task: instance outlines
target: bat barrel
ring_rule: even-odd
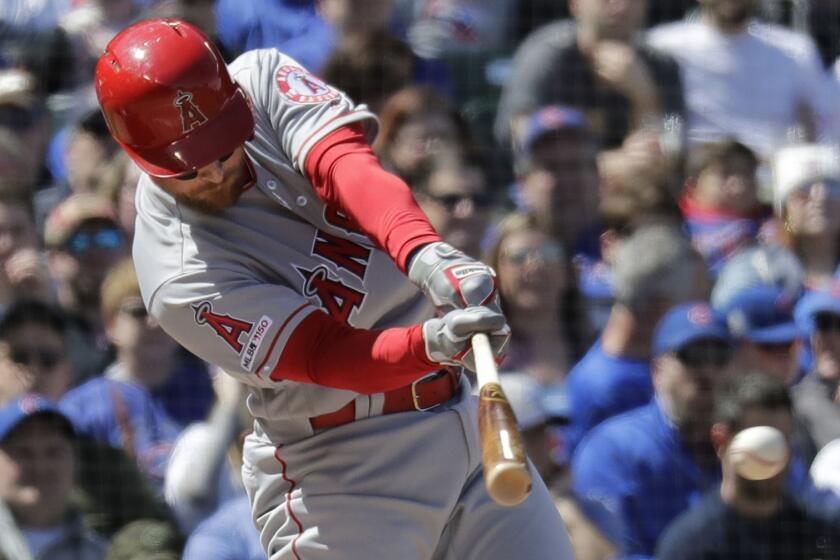
[[[498,375],[487,335],[479,334],[473,337],[472,341],[480,389],[479,394],[479,433],[481,444],[485,482],[489,495],[499,504],[505,506],[515,506],[526,499],[531,489],[531,475],[528,468],[527,459],[512,409],[498,381]]]

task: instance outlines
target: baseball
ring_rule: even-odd
[[[787,463],[788,457],[787,443],[784,436],[778,429],[767,426],[756,426],[740,431],[733,439],[728,450],[730,460],[738,475],[749,480],[765,480],[773,477],[782,471]]]

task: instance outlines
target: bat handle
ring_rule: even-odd
[[[495,361],[487,335],[477,334],[472,336],[472,344],[479,387],[479,409],[478,418],[485,482],[489,494],[494,501],[504,506],[515,506],[525,500],[530,492],[532,482],[522,441],[512,409],[500,385]]]

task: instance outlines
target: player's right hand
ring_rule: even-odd
[[[438,310],[443,313],[456,309],[462,309],[472,306],[486,306],[501,314],[496,284],[495,273],[491,267],[470,257],[445,242],[436,242],[423,247],[411,261],[408,268],[408,278],[427,295]]]
[[[462,366],[475,372],[475,365],[472,351],[471,336],[478,333],[488,333],[493,352],[498,360],[504,356],[510,336],[510,330],[503,315],[493,309],[482,306],[476,306],[451,311],[439,318],[430,319],[425,322],[422,329],[427,355],[430,360],[441,364]]]

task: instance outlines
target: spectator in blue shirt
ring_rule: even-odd
[[[791,399],[785,386],[781,381],[765,374],[756,373],[737,377],[719,394],[715,404],[715,422],[711,432],[711,438],[722,466],[722,482],[696,507],[679,517],[664,534],[657,548],[657,558],[664,560],[703,560],[711,558],[733,558],[749,560],[840,558],[840,528],[808,512],[786,491],[784,470],[771,478],[763,480],[749,480],[740,476],[727,452],[734,436],[741,430],[755,426],[768,426],[778,429],[790,443],[794,433],[794,421]]]
[[[652,374],[656,395],[647,405],[608,420],[593,430],[581,443],[572,460],[573,492],[582,510],[604,535],[611,540],[627,555],[651,555],[661,532],[677,515],[689,507],[704,489],[716,484],[719,479],[718,465],[708,438],[714,389],[724,379],[733,351],[732,341],[725,323],[705,302],[695,301],[676,306],[665,315],[654,333]]]
[[[183,557],[184,560],[265,560],[265,554],[260,543],[259,533],[252,521],[250,504],[246,495],[237,499],[228,501],[214,514],[198,526],[189,537]]]
[[[305,67],[314,71],[318,70],[336,45],[335,33],[331,26],[318,15],[315,0],[220,0],[216,6],[217,32],[220,40],[227,50],[236,56],[248,50],[259,48],[275,47],[295,59]]]
[[[653,395],[650,373],[651,339],[653,328],[665,311],[677,303],[707,296],[708,281],[705,263],[678,228],[665,225],[650,225],[638,228],[618,249],[613,271],[615,300],[601,337],[568,375],[567,384],[571,407],[571,420],[567,434],[568,446],[573,450],[591,428],[610,417],[648,403]]]

